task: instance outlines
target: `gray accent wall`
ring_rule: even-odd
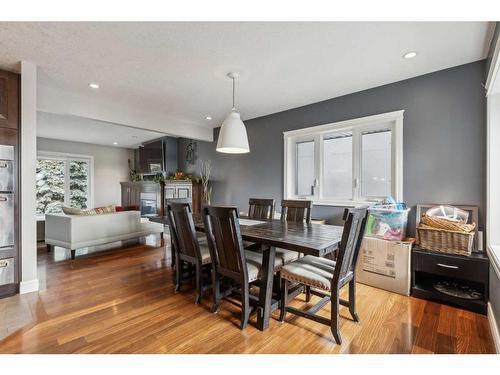
[[[484,60],[398,82],[266,116],[245,121],[247,128],[251,153],[241,155],[222,154],[215,151],[218,129],[215,129],[214,143],[198,142],[198,159],[212,160],[213,204],[228,204],[235,205],[246,211],[249,197],[276,198],[278,205],[283,195],[283,132],[297,129],[404,109],[404,201],[412,207],[419,203],[448,203],[476,205],[480,207],[480,229],[484,226],[486,163],[486,101],[483,87],[485,64]],[[330,223],[340,223],[342,207],[314,206],[313,217],[324,218]],[[187,165],[185,161],[186,139],[179,139],[179,168],[189,173],[199,174],[199,165]],[[414,226],[415,209],[411,213],[410,227]],[[239,104],[244,118],[244,103]]]

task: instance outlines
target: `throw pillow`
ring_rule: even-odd
[[[85,215],[97,215],[116,212],[115,205],[110,205],[103,207],[99,207],[87,210],[82,211],[82,214]]]

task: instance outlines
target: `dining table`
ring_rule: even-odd
[[[302,254],[323,257],[337,250],[342,237],[343,227],[334,225],[298,222],[290,222],[278,220],[254,220],[241,216],[239,219],[241,236],[244,241],[261,244],[263,258],[261,276],[261,284],[259,290],[259,304],[257,310],[257,328],[263,331],[268,328],[270,316],[273,309],[277,307],[277,302],[272,300],[274,266],[276,248],[280,248],[295,251]],[[192,213],[196,231],[204,232],[205,228],[202,214]],[[165,216],[149,217],[150,221],[161,223],[168,226],[168,218]]]

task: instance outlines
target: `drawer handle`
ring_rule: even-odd
[[[8,168],[8,164],[6,163],[0,163],[0,168]]]
[[[445,264],[437,263],[437,266],[444,268],[453,269],[459,269],[459,267],[457,266],[449,265]]]
[[[4,268],[8,266],[8,262],[0,262],[0,268]]]
[[[9,200],[5,197],[0,197],[0,201],[6,201]]]

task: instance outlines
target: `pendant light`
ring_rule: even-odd
[[[231,72],[226,75],[232,80],[233,88],[233,105],[231,111],[223,122],[220,130],[217,144],[216,151],[223,153],[232,153],[237,154],[250,152],[247,134],[245,126],[240,117],[240,114],[235,107],[235,80],[239,74]]]

